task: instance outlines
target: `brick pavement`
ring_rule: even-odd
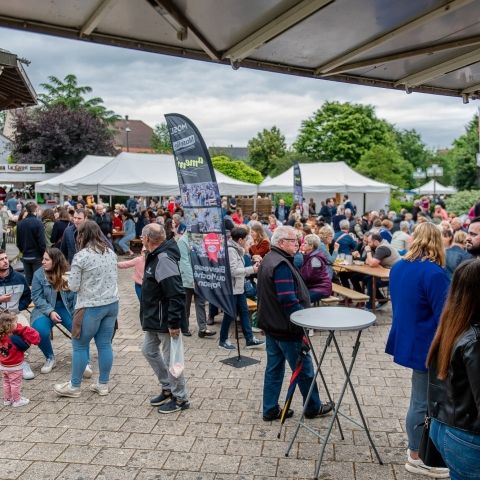
[[[68,380],[70,368],[70,345],[58,331],[53,332],[57,366],[48,376],[38,373],[44,360],[38,349],[32,348],[29,359],[37,376],[24,384],[24,394],[32,400],[28,406],[16,409],[0,406],[0,479],[131,480],[173,479],[180,480],[251,480],[312,478],[318,449],[318,440],[302,428],[289,458],[285,458],[284,453],[301,408],[300,395],[294,397],[295,414],[277,440],[278,422],[266,423],[260,418],[265,352],[244,350],[241,354],[255,356],[261,363],[244,369],[235,369],[218,362],[228,354],[218,349],[216,340],[186,337],[186,370],[191,398],[191,410],[170,415],[161,415],[147,403],[150,396],[158,393],[159,388],[140,351],[142,336],[138,320],[138,303],[134,293],[129,271],[120,271],[121,306],[118,332],[114,341],[115,356],[109,395],[102,398],[86,389],[93,380],[85,380],[81,397],[74,399],[58,398],[51,388],[55,382]],[[408,371],[397,366],[383,353],[391,312],[387,310],[378,314],[378,324],[365,332],[352,379],[355,384],[377,446],[386,465],[380,466],[375,461],[365,435],[343,420],[345,440],[341,441],[335,429],[332,443],[328,447],[321,475],[324,480],[343,479],[398,480],[415,478],[404,470],[406,442],[404,419],[409,393]],[[325,374],[334,394],[338,393],[341,384],[340,365],[329,352],[325,361]],[[352,334],[344,333],[338,336],[343,349],[350,352],[353,339]],[[352,397],[346,394],[343,410],[356,416]],[[313,426],[326,425],[325,419],[309,420]],[[313,343],[320,345],[321,338],[317,333]],[[97,352],[92,348],[94,365]]]

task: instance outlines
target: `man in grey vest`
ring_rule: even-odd
[[[298,270],[293,263],[293,255],[298,251],[298,243],[295,228],[287,226],[279,226],[274,232],[271,239],[272,249],[264,258],[258,271],[257,294],[258,316],[258,326],[265,332],[266,340],[267,365],[265,371],[263,395],[263,421],[270,421],[280,419],[280,408],[278,403],[285,372],[285,360],[293,371],[302,347],[303,329],[290,322],[290,315],[298,310],[310,307],[309,292]],[[305,412],[306,419],[325,415],[333,409],[333,403],[321,403],[317,384],[315,386]],[[299,388],[305,402],[314,374],[314,370],[311,357],[307,355],[304,361],[303,367],[298,379]],[[286,418],[293,416],[293,410],[289,410]]]
[[[368,243],[364,250],[366,254],[366,265],[374,268],[379,266],[390,269],[401,258],[397,250],[386,240],[378,233],[368,233]],[[385,298],[379,288],[387,285],[389,282],[377,279],[376,284],[377,289],[376,296],[379,301],[377,308],[385,304],[387,300]],[[367,289],[367,293],[372,299],[372,277],[368,275],[366,279]],[[370,300],[365,307],[371,309],[372,307]]]

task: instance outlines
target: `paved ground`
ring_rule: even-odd
[[[295,414],[277,440],[278,422],[264,423],[260,417],[265,352],[244,350],[242,354],[255,356],[261,363],[244,369],[234,369],[219,362],[226,354],[218,349],[216,341],[195,336],[186,339],[186,369],[191,397],[191,409],[178,414],[162,415],[149,406],[148,399],[160,390],[140,351],[142,336],[138,320],[138,305],[128,271],[120,271],[121,310],[120,327],[114,341],[115,358],[111,381],[111,395],[104,397],[88,392],[87,387],[94,379],[84,382],[82,396],[76,399],[58,398],[52,390],[53,383],[69,380],[70,348],[68,341],[55,330],[54,343],[58,365],[49,375],[40,375],[42,357],[38,349],[32,348],[29,358],[37,377],[24,384],[24,394],[32,400],[28,406],[16,409],[0,406],[0,479],[57,479],[68,480],[113,479],[144,480],[163,479],[244,480],[313,478],[315,459],[319,452],[317,440],[305,430],[301,432],[288,459],[284,454],[300,410],[299,394],[294,401]],[[321,479],[382,479],[414,479],[404,469],[405,448],[404,418],[409,396],[408,372],[396,366],[383,352],[390,321],[389,310],[378,314],[378,324],[366,331],[352,378],[385,466],[376,464],[365,435],[344,420],[345,440],[341,441],[336,429],[321,472]],[[341,381],[340,366],[329,351],[325,363],[325,375],[334,393],[338,393]],[[350,352],[353,338],[349,333],[338,337],[345,352]],[[352,397],[345,397],[344,412],[356,414]],[[315,419],[310,424],[319,427],[326,425],[327,419]],[[318,346],[323,338],[317,335],[314,339]]]

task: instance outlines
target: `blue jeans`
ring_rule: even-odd
[[[251,341],[253,338],[253,334],[250,323],[247,303],[245,294],[237,294],[233,296],[235,301],[237,312],[237,314],[240,318],[241,325],[244,336],[247,342]],[[220,342],[225,342],[228,338],[229,328],[233,318],[225,313],[221,326],[220,333]]]
[[[130,242],[132,239],[132,237],[128,236],[129,237],[124,237],[115,242],[118,248],[124,253],[129,251],[130,249]]]
[[[134,283],[135,292],[139,301],[141,301],[141,297],[142,285],[140,284]]]
[[[278,402],[284,378],[285,370],[285,361],[287,361],[292,371],[295,369],[297,361],[302,345],[302,341],[281,341],[273,338],[267,334],[266,339],[267,364],[265,369],[263,395],[263,415],[275,414],[280,408]],[[305,402],[314,374],[313,362],[309,353],[305,358],[302,370],[298,378],[298,386]],[[308,406],[305,413],[308,415],[317,413],[321,407],[321,403],[317,384],[315,384]]]
[[[72,362],[71,383],[73,387],[78,387],[81,385],[82,377],[88,362],[88,349],[91,339],[95,339],[98,354],[99,370],[99,383],[104,384],[108,383],[113,361],[112,339],[114,332],[114,328],[118,313],[118,301],[108,305],[93,307],[86,307],[85,311],[79,339],[72,339]]]
[[[428,378],[428,372],[425,372],[417,370],[412,370],[410,403],[406,418],[406,428],[408,439],[408,448],[414,452],[418,452],[423,429],[424,420],[427,413],[427,400]]]
[[[432,418],[430,430],[430,436],[445,462],[450,470],[450,476],[451,480],[480,479],[480,435],[469,432],[448,426]]]
[[[55,357],[51,341],[51,332],[55,324],[49,317],[42,315],[33,322],[32,327],[40,334],[40,340],[39,347],[46,359]],[[54,311],[59,314],[62,320],[61,324],[71,333],[72,327],[72,317],[61,300],[57,300]]]

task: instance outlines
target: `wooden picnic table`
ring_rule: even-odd
[[[334,263],[333,268],[337,273],[344,272],[348,272],[364,274],[372,277],[372,291],[371,300],[372,311],[376,311],[376,282],[377,278],[380,279],[388,280],[390,273],[390,269],[385,268],[380,266],[376,267],[372,267],[367,265],[359,265],[351,264],[353,265],[348,265],[341,263]]]
[[[122,237],[126,234],[125,233],[124,231],[112,231],[112,237]]]

